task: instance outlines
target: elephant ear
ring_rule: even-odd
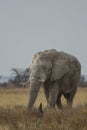
[[[69,71],[69,67],[67,61],[63,59],[64,60],[61,59],[59,60],[55,60],[52,68],[51,81],[54,81],[60,79],[62,77]]]

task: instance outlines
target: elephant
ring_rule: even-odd
[[[36,53],[33,57],[32,62],[30,66],[30,75],[29,79],[30,87],[29,95],[30,97],[28,103],[27,109],[32,109],[36,99],[41,85],[43,84],[44,88],[44,91],[47,102],[47,107],[50,108],[55,108],[55,106],[56,104],[58,108],[62,108],[61,97],[63,94],[65,98],[66,98],[68,107],[69,106],[72,107],[73,101],[73,99],[77,91],[77,88],[81,73],[81,65],[77,58],[76,57],[71,55],[67,53],[62,51],[58,51],[56,49],[52,49],[48,50],[44,50],[46,51]]]

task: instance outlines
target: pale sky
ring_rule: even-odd
[[[87,0],[0,0],[0,75],[7,75],[11,74],[11,69],[14,68],[28,68],[31,63],[32,59],[32,55],[37,52],[42,50],[55,48],[59,51],[64,51],[73,55],[77,57],[81,63],[82,67],[82,74],[87,74]]]

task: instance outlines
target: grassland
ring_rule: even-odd
[[[39,119],[36,115],[36,111],[30,113],[27,111],[26,110],[26,106],[28,101],[29,95],[29,88],[7,88],[5,89],[1,88],[0,91],[0,130],[87,130],[87,88],[78,88],[77,94],[76,95],[74,99],[73,108],[71,110],[65,107],[66,106],[66,102],[64,98],[62,96],[62,101],[64,106],[63,110],[49,110],[45,111],[42,117],[40,118]],[[37,108],[42,101],[44,108],[46,105],[46,100],[43,91],[43,89],[41,89],[39,93],[38,97],[35,103],[35,107]]]

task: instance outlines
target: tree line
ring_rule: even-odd
[[[19,87],[26,87],[25,84],[29,78],[30,74],[30,69],[29,68],[23,69],[12,68],[11,71],[12,71],[12,75],[14,75],[12,79],[11,77],[8,81],[9,82],[0,83],[0,86],[6,87],[9,86],[14,85],[12,86]],[[85,76],[83,75],[82,74],[80,79],[79,86],[82,87],[87,87],[87,81],[85,80]]]

